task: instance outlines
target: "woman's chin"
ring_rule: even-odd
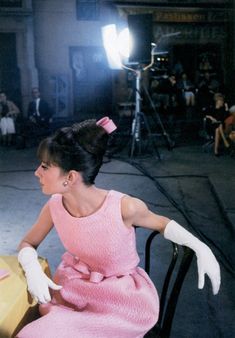
[[[47,189],[43,186],[41,186],[42,193],[46,195],[52,195],[52,192]]]

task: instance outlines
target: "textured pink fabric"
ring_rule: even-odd
[[[64,287],[59,291],[54,291],[51,303],[40,306],[42,317],[27,326],[18,334],[18,338],[51,338],[55,337],[62,338],[141,338],[157,321],[159,308],[157,291],[145,271],[138,266],[139,258],[136,250],[135,233],[134,228],[128,229],[123,223],[121,216],[121,199],[124,195],[115,191],[109,191],[104,203],[99,210],[90,216],[79,218],[72,217],[63,207],[61,195],[53,195],[50,200],[50,209],[55,226],[62,242],[67,251],[62,257],[62,261],[55,274],[54,280]]]

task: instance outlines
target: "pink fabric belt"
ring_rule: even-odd
[[[62,257],[62,260],[64,267],[70,267],[76,271],[77,272],[76,277],[79,278],[87,280],[93,283],[98,283],[102,281],[104,279],[110,277],[118,277],[127,276],[135,272],[137,268],[128,269],[130,270],[120,273],[114,275],[106,276],[99,272],[95,271],[91,271],[90,267],[76,256],[74,256],[70,253],[69,252],[65,252]]]
[[[97,283],[101,282],[104,278],[105,276],[101,273],[95,271],[91,271],[88,265],[80,260],[78,257],[74,256],[68,252],[65,252],[62,257],[62,259],[65,265],[71,267],[81,274],[78,275],[78,278],[80,278],[88,280],[93,283]]]

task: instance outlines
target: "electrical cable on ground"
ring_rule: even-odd
[[[235,276],[235,272],[234,268],[223,252],[214,241],[207,236],[199,230],[196,228],[191,219],[187,214],[172,197],[157,180],[156,178],[149,174],[147,170],[142,166],[139,163],[131,161],[132,162],[126,161],[130,164],[131,164],[141,172],[147,177],[153,181],[158,189],[169,201],[184,217],[188,224],[198,236],[200,238],[207,243],[215,248],[219,254],[219,257],[221,262],[228,272],[229,272]],[[218,202],[217,197],[216,199],[214,195],[215,200]],[[224,219],[224,214],[222,214],[222,215]],[[225,219],[225,222],[227,222],[227,219]],[[207,176],[208,182],[209,180]]]

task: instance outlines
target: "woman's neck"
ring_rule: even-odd
[[[65,208],[72,216],[77,217],[85,217],[92,214],[98,210],[102,205],[107,195],[107,190],[99,189],[93,185],[91,186],[85,186],[78,188],[80,189],[75,189],[63,195],[63,204]]]

